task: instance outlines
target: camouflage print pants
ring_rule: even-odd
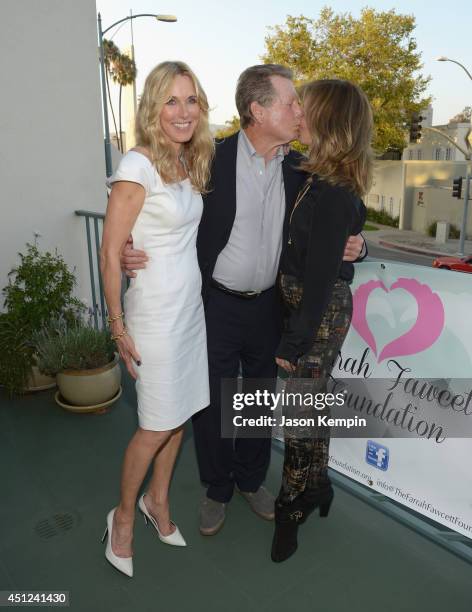
[[[352,297],[348,282],[338,279],[335,283],[332,296],[310,351],[299,359],[296,370],[287,380],[284,393],[302,393],[305,398],[307,394],[326,393],[327,383],[329,375],[349,329],[352,313]],[[305,490],[315,489],[329,482],[327,471],[329,455],[329,429],[318,430],[310,427],[284,427],[285,449],[282,484],[278,501],[285,504],[290,503]],[[288,310],[297,308],[302,297],[303,289],[298,278],[288,275],[281,275],[280,282],[285,305]],[[314,418],[319,414],[329,416],[329,408],[320,411],[311,406],[298,405],[289,410],[289,417]]]

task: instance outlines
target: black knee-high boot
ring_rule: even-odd
[[[331,506],[334,494],[331,484],[328,480],[327,482],[320,483],[320,486],[314,489],[306,489],[300,497],[304,501],[305,507],[305,511],[304,516],[301,522],[303,523],[311,512],[316,508],[319,508],[319,513],[320,517],[327,517]]]
[[[275,509],[275,530],[272,543],[271,558],[273,562],[281,562],[287,559],[294,554],[297,549],[298,544],[297,539],[298,527],[304,518],[304,504],[302,500],[298,498],[288,504],[282,504],[276,500]]]
[[[307,489],[293,501],[288,504],[283,504],[276,500],[275,507],[275,530],[272,543],[271,557],[274,562],[281,562],[287,559],[296,552],[298,545],[298,529],[299,525],[304,523],[310,514],[318,507],[320,517],[327,517],[334,495],[331,484],[329,481],[314,489]]]

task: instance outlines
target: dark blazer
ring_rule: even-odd
[[[202,276],[202,295],[206,297],[218,256],[227,244],[230,236],[236,213],[236,168],[238,133],[216,143],[216,151],[211,173],[210,192],[203,197],[204,203],[203,212],[199,227],[197,239],[197,253]],[[286,205],[283,232],[283,248],[288,241],[288,229],[290,214],[298,193],[306,178],[306,174],[297,168],[302,158],[298,152],[290,151],[285,157],[282,163]]]

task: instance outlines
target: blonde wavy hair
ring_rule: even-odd
[[[373,156],[371,147],[373,127],[373,117],[370,103],[362,89],[350,81],[337,79],[326,79],[313,81],[300,86],[299,92],[305,113],[305,120],[312,139],[308,154],[308,159],[301,164],[302,169],[311,174],[315,174],[332,185],[342,185],[361,197],[367,193],[371,185],[372,175]]]
[[[207,193],[207,187],[209,182],[211,165],[214,154],[214,142],[209,127],[209,107],[207,97],[199,81],[187,64],[179,61],[167,61],[159,64],[147,76],[136,117],[135,126],[136,144],[150,149],[151,160],[165,183],[172,183],[180,181],[177,171],[175,161],[175,152],[161,127],[160,114],[164,105],[168,101],[174,78],[179,75],[187,76],[192,80],[201,112],[197,126],[190,141],[183,144],[182,152],[192,186],[201,193]]]

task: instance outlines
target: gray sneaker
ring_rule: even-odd
[[[259,516],[267,520],[274,520],[274,510],[275,498],[265,487],[261,486],[256,492],[246,492],[242,491],[238,488],[239,493],[247,500],[252,510]]]
[[[221,528],[225,519],[225,510],[226,504],[213,500],[205,496],[202,500],[200,507],[200,534],[208,536],[216,534]]]

